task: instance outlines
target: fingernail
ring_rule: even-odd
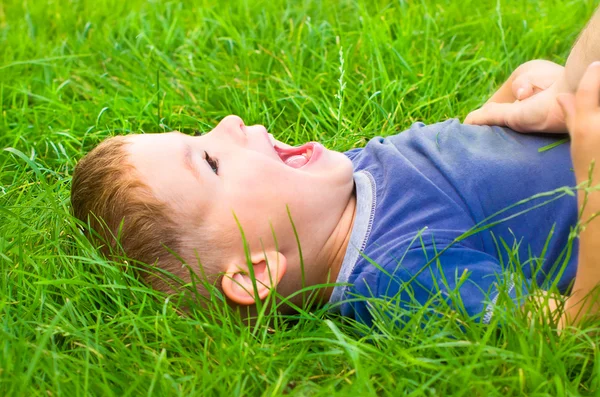
[[[589,65],[595,67],[599,67],[600,65],[600,61],[597,61],[593,62]]]

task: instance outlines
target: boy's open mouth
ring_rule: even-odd
[[[293,168],[300,168],[308,164],[312,159],[316,160],[315,152],[320,153],[321,145],[315,142],[310,142],[298,147],[282,148],[275,145],[273,146],[280,159],[287,165]]]

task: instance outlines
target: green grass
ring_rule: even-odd
[[[241,116],[249,123],[264,123],[280,140],[295,143],[316,139],[339,151],[362,145],[373,136],[397,133],[416,121],[433,122],[463,116],[482,103],[516,66],[529,59],[542,58],[563,62],[575,37],[594,10],[595,1],[487,0],[375,0],[305,1],[264,0],[208,1],[77,0],[33,1],[6,0],[0,3],[0,148],[13,148],[0,153],[0,395],[325,395],[549,395],[596,395],[599,391],[600,357],[592,328],[558,334],[543,318],[530,319],[518,312],[504,317],[503,324],[485,328],[464,319],[462,328],[445,319],[432,319],[424,329],[413,323],[401,330],[383,320],[372,333],[320,311],[302,314],[295,322],[269,316],[272,326],[244,327],[222,307],[180,317],[172,300],[152,291],[98,255],[78,231],[69,209],[70,177],[77,159],[107,136],[124,133],[208,130],[230,112]],[[340,52],[343,56],[344,90],[340,84]]]

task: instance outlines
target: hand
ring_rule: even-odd
[[[589,179],[589,168],[592,161],[600,160],[600,61],[590,64],[581,80],[576,94],[562,94],[558,96],[557,101],[566,119],[567,126],[571,136],[571,150],[576,179],[578,184]],[[600,181],[598,169],[600,165],[597,161],[595,165],[592,186],[597,185]]]
[[[465,124],[492,125],[506,126],[516,131],[523,132],[548,132],[563,133],[567,131],[563,115],[556,100],[557,95],[566,91],[564,67],[549,61],[535,60],[519,66],[499,91],[481,108],[470,113],[465,120]]]

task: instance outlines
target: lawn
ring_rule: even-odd
[[[487,328],[464,318],[462,327],[441,319],[401,328],[381,322],[369,331],[320,310],[286,319],[267,313],[270,320],[248,328],[220,306],[182,316],[171,299],[148,289],[134,277],[100,256],[84,238],[70,214],[69,193],[72,172],[79,157],[110,135],[178,130],[187,133],[208,131],[225,115],[238,114],[248,123],[263,123],[278,139],[293,144],[315,139],[338,151],[364,145],[372,136],[396,134],[416,121],[431,123],[465,115],[482,103],[519,63],[539,57],[563,63],[573,42],[596,5],[588,0],[439,0],[341,0],[337,1],[279,0],[184,1],[102,0],[0,1],[0,149],[0,299],[0,395],[46,396],[205,395],[251,396],[256,395],[467,395],[595,395],[600,392],[598,338],[591,327],[558,334],[543,316],[530,318],[518,311]]]

